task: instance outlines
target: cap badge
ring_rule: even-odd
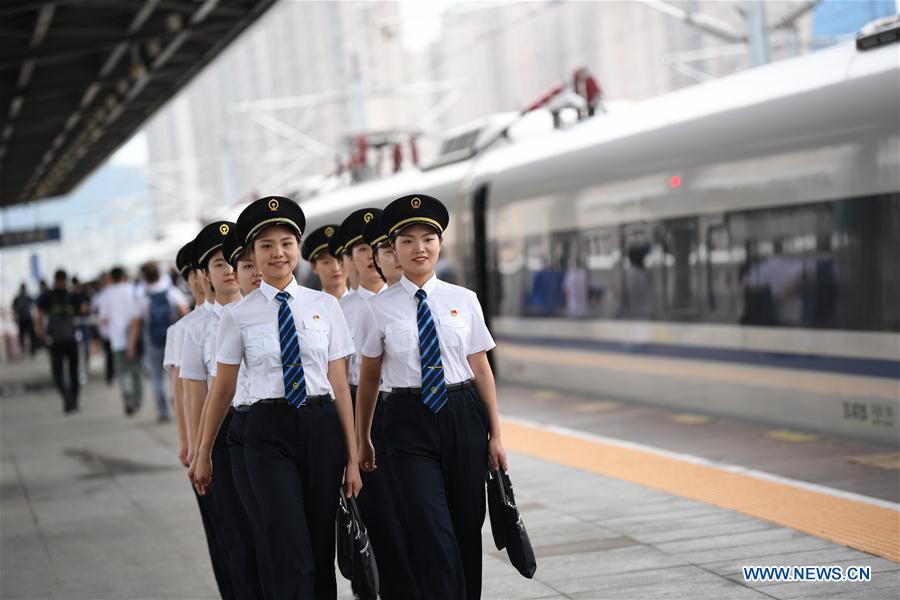
[[[334,232],[334,228],[329,226],[325,228],[324,233],[327,238],[329,238],[333,236]]]
[[[365,223],[369,223],[373,218],[373,214],[369,212],[367,212],[366,214],[365,212],[363,219]]]
[[[450,314],[454,317],[458,316],[458,311],[455,309],[451,309]]]
[[[279,203],[277,199],[273,198],[269,200],[268,205],[269,210],[273,212],[277,211],[279,207]]]
[[[421,206],[421,199],[417,197],[415,197],[411,200],[411,204],[412,208],[417,209]]]
[[[227,235],[229,231],[229,225],[227,224],[224,224],[220,225],[219,230],[222,235]]]
[[[317,321],[320,320],[320,315],[316,314],[314,314],[313,317],[313,319]]]

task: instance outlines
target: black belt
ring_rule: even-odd
[[[249,412],[252,406],[253,405],[239,405],[234,407],[235,412]]]
[[[391,392],[387,392],[379,390],[378,400],[382,401],[387,399]],[[357,391],[358,390],[358,386],[350,384],[351,395],[355,398]]]
[[[302,408],[308,406],[314,406],[330,404],[332,401],[331,395],[308,396],[303,404],[297,408]],[[291,406],[287,400],[283,398],[270,398],[258,400],[256,404],[273,404]]]
[[[446,384],[445,389],[447,392],[456,391],[472,387],[474,387],[474,380],[470,379],[460,383],[452,384]],[[392,388],[391,394],[396,395],[421,395],[421,388],[417,387],[409,387],[407,388]]]

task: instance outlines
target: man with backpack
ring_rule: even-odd
[[[188,313],[188,305],[184,295],[172,282],[168,276],[161,277],[158,263],[151,261],[141,267],[141,275],[146,287],[145,294],[140,300],[139,308],[132,325],[129,346],[129,357],[136,356],[140,337],[143,337],[143,349],[145,363],[148,369],[156,400],[159,422],[170,421],[169,408],[164,394],[163,362],[167,330],[176,320]]]
[[[75,300],[67,289],[68,275],[63,269],[55,272],[53,288],[38,300],[36,327],[38,335],[49,347],[54,382],[62,395],[64,413],[68,414],[78,410],[79,379],[78,364],[79,360],[76,318],[82,307],[75,304]],[[68,369],[64,369],[64,362],[68,362]]]

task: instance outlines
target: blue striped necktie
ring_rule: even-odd
[[[286,292],[282,291],[277,293],[275,297],[280,303],[278,317],[285,397],[289,404],[295,407],[300,407],[307,400],[307,390],[304,372],[301,362],[299,340],[292,313],[289,304],[291,296]]]
[[[436,413],[447,403],[447,396],[439,342],[430,309],[426,300],[427,294],[423,289],[418,289],[415,294],[418,299],[417,318],[419,334],[419,341],[422,381],[421,386],[423,403],[431,410]]]

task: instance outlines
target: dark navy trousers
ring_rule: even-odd
[[[235,595],[228,572],[227,563],[222,546],[218,538],[214,524],[214,520],[211,496],[199,496],[191,485],[197,500],[203,526],[207,540],[207,544],[216,583],[222,600],[237,600]]]
[[[410,562],[406,533],[401,522],[397,497],[395,493],[390,461],[383,436],[383,418],[385,407],[384,395],[380,395],[374,414],[371,434],[376,456],[377,469],[372,473],[361,472],[363,488],[357,500],[374,551],[379,573],[379,596],[384,600],[414,600],[420,598]]]
[[[262,600],[262,593],[252,532],[250,525],[234,483],[230,456],[227,439],[232,414],[228,414],[223,421],[212,449],[212,460],[214,472],[220,476],[214,476],[206,494],[211,497],[215,530],[222,546],[227,566],[227,570],[237,599]]]
[[[330,600],[336,598],[337,592],[334,566],[335,556],[335,521],[340,487],[347,458],[343,435],[333,402],[297,408],[284,404],[255,403],[248,412],[244,434],[244,455],[251,485],[259,507],[272,573],[275,600]]]
[[[251,531],[263,598],[270,600],[274,599],[273,582],[271,571],[271,564],[268,556],[259,508],[251,486],[244,456],[244,431],[248,412],[235,411],[232,416],[227,436],[233,481]]]
[[[386,402],[383,428],[398,502],[406,529],[413,568],[421,596],[430,600],[472,600],[480,598],[482,573],[481,531],[485,516],[486,495],[485,480],[489,424],[486,407],[472,385],[448,392],[449,400],[437,415],[422,404],[421,395],[391,394]]]

